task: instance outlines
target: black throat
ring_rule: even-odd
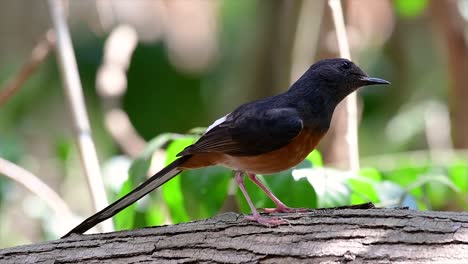
[[[329,128],[333,113],[336,107],[352,90],[348,87],[340,87],[334,83],[331,83],[312,76],[302,76],[286,93],[287,97],[295,101],[295,105],[304,121],[304,126],[307,128],[322,132],[326,132]]]

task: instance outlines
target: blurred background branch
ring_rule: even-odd
[[[75,139],[79,148],[84,172],[93,202],[94,212],[102,209],[108,205],[106,194],[101,175],[100,168],[94,143],[91,136],[91,131],[82,91],[81,83],[74,53],[70,35],[65,17],[64,6],[62,0],[49,0],[48,2],[53,23],[57,39],[57,50],[59,63],[65,91],[70,109],[74,127]],[[113,231],[112,220],[101,223],[102,231],[108,232]]]
[[[466,24],[466,16],[467,10],[466,1],[457,1],[453,0],[445,1],[439,1],[431,0],[429,7],[434,19],[434,25],[438,32],[442,37],[441,39],[446,47],[447,55],[447,71],[450,77],[450,93],[451,107],[452,125],[454,128],[454,146],[457,148],[468,148],[468,105],[466,101],[468,97],[468,89],[466,88],[468,83],[468,48]],[[465,13],[465,20],[462,16],[460,12],[462,9]]]
[[[121,25],[112,30],[104,46],[104,54],[103,63],[98,71],[96,79],[96,86],[98,94],[101,96],[103,104],[105,124],[110,134],[120,147],[124,153],[134,158],[143,151],[146,143],[144,139],[140,137],[133,127],[127,115],[123,109],[121,100],[125,93],[127,88],[127,83],[126,72],[129,66],[132,54],[137,44],[138,38],[137,33],[133,27],[126,25]]]
[[[53,30],[48,30],[41,40],[37,44],[32,51],[29,60],[23,65],[18,73],[11,79],[7,83],[0,91],[0,107],[7,102],[12,95],[23,86],[23,85],[29,78],[31,74],[33,74],[37,67],[44,62],[44,61],[48,56],[50,52],[55,46],[55,36]]]
[[[30,172],[20,167],[15,164],[4,159],[0,158],[0,174],[4,175],[23,186],[46,203],[54,212],[56,216],[60,221],[60,225],[58,229],[63,231],[63,232],[70,228],[74,222],[74,216],[64,200],[52,189],[39,178]]]
[[[344,135],[347,144],[340,146],[342,147],[341,152],[347,152],[347,160],[350,170],[355,173],[359,171],[359,156],[358,133],[358,124],[357,101],[357,97],[356,93],[352,93],[345,99],[346,109],[346,127]],[[351,60],[351,53],[348,40],[348,35],[346,29],[341,1],[342,0],[329,0],[328,2],[332,12],[332,15],[335,28],[340,57],[342,57]]]
[[[289,80],[290,84],[296,81],[310,66],[313,62],[317,52],[321,26],[324,14],[325,1],[302,1],[302,6],[301,4],[297,20],[297,24],[295,32],[293,48],[292,49],[292,59],[291,72]]]

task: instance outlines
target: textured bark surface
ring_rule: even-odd
[[[468,213],[440,212],[424,212],[394,209],[342,209],[338,210],[316,210],[305,213],[282,215],[291,224],[273,228],[269,228],[250,222],[243,221],[243,217],[233,213],[227,213],[210,219],[181,224],[102,234],[86,235],[77,235],[64,239],[0,250],[0,263],[174,263],[211,263],[215,262],[232,263],[395,263],[468,263]]]

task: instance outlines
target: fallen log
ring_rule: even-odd
[[[100,234],[82,235],[74,235],[68,238],[0,250],[0,263],[211,263],[215,262],[230,263],[417,263],[468,263],[468,213],[446,212],[428,212],[400,209],[323,209],[300,213],[275,215],[286,219],[290,224],[271,228],[243,220],[243,216],[235,213],[227,213],[208,219],[179,224]]]

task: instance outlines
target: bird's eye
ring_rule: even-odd
[[[347,61],[344,61],[341,66],[341,68],[345,69],[346,70],[350,69],[351,67],[351,63]]]

